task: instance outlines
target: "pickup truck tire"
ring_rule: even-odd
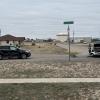
[[[94,57],[94,55],[95,54],[91,53],[91,56]]]
[[[4,59],[3,58],[1,54],[0,55],[0,60]]]
[[[22,54],[21,57],[23,59],[27,59],[27,58],[26,54]]]

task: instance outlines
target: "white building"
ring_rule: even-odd
[[[58,33],[60,34],[56,35],[56,40],[62,42],[68,41],[68,34],[66,33]]]
[[[91,43],[92,37],[70,37],[70,41],[72,42],[79,43],[86,43],[84,42],[88,43]],[[67,42],[68,40],[68,34],[66,33],[60,33],[56,35],[56,40],[62,42]]]

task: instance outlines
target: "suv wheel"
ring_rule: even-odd
[[[2,55],[0,55],[0,60],[2,60]]]
[[[22,54],[21,57],[22,59],[26,59],[27,58],[26,54]]]

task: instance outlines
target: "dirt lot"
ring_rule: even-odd
[[[60,84],[0,84],[0,100],[100,100],[100,83],[67,83],[62,84],[58,83]]]
[[[95,78],[99,77],[100,79],[100,63],[98,62],[64,62],[66,63],[62,62],[63,63],[57,62],[45,62],[45,63],[41,61],[41,62],[36,61],[36,62],[32,60],[28,59],[29,60],[8,60],[0,61],[0,78]]]
[[[78,52],[80,56],[81,55],[84,55],[85,53],[85,56],[88,55],[88,44],[84,44],[80,43],[81,44],[72,44],[70,45],[71,49],[71,52]],[[67,43],[59,43],[56,45],[62,48],[64,48],[68,50],[68,48],[69,48]]]
[[[38,43],[34,46],[24,46],[23,48],[30,50],[32,50],[30,51],[34,54],[68,54],[68,49],[62,48],[58,46],[53,43]],[[71,54],[76,54],[79,52],[75,51],[72,51]]]

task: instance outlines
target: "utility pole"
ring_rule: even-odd
[[[69,25],[71,24],[75,24],[74,23],[73,21],[68,21],[63,23],[68,25],[67,31],[68,33],[68,41],[69,53],[69,62],[70,60],[70,52],[71,54],[70,50],[71,52],[70,45],[70,29]]]
[[[74,36],[75,34],[73,30],[73,42],[74,44],[75,40]]]
[[[67,30],[68,34],[68,38],[69,50],[69,62],[70,60],[70,28],[68,24],[68,29]]]

